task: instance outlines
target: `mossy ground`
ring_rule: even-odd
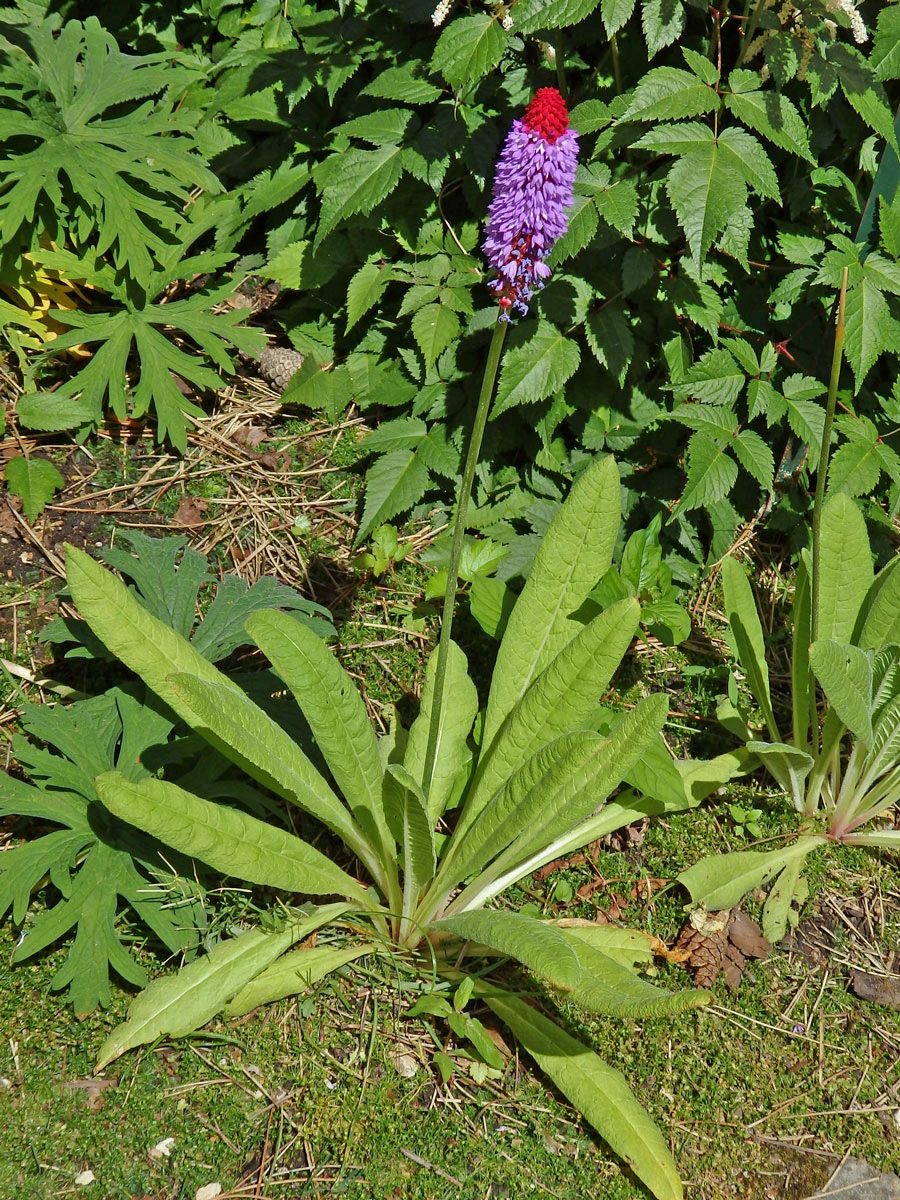
[[[404,1017],[408,1003],[382,968],[367,960],[302,996],[236,1022],[215,1021],[196,1037],[129,1053],[91,1082],[98,1047],[124,1013],[131,994],[117,989],[112,1008],[79,1021],[50,983],[64,952],[59,949],[33,963],[9,964],[18,931],[7,922],[0,932],[0,1198],[42,1200],[78,1194],[110,1200],[190,1200],[201,1186],[218,1181],[225,1196],[275,1200],[335,1196],[408,1198],[553,1196],[566,1199],[640,1200],[646,1193],[515,1050],[501,1077],[475,1082],[462,1056],[448,1085],[431,1062],[436,1042],[447,1045],[448,1029]],[[900,872],[892,858],[838,849],[811,859],[809,912],[840,907],[852,897],[877,911],[877,938],[866,941],[836,917],[828,954],[817,965],[781,949],[746,970],[736,995],[717,982],[714,1006],[670,1020],[635,1022],[591,1018],[562,1006],[559,1015],[619,1069],[665,1131],[691,1200],[800,1200],[815,1193],[843,1154],[852,1153],[883,1169],[900,1169],[900,1013],[857,1000],[848,989],[849,966],[895,968],[890,956],[900,940]],[[421,599],[425,571],[413,558],[376,580],[353,566],[344,514],[358,491],[353,437],[290,421],[271,430],[271,447],[315,480],[299,497],[279,481],[265,500],[310,518],[299,544],[296,586],[304,574],[338,619],[340,659],[361,686],[375,720],[386,725],[394,703],[409,721],[436,623]],[[604,847],[595,861],[563,869],[515,891],[509,900],[554,915],[590,916],[615,906],[624,921],[672,942],[683,920],[683,896],[676,888],[654,890],[698,857],[748,845],[727,803],[759,807],[764,837],[793,829],[792,815],[773,794],[751,780],[695,810],[650,826],[637,845]],[[724,683],[723,656],[705,644],[703,653],[638,649],[617,681],[620,700],[634,700],[650,687],[669,690],[674,713],[668,732],[680,752],[715,753],[729,746],[711,719]],[[53,663],[36,640],[59,582],[38,561],[1,584],[0,658],[86,681],[84,664]],[[230,467],[208,458],[202,480],[183,478],[149,504],[147,493],[129,492],[159,526],[172,520],[185,493],[214,504],[229,497]],[[97,490],[137,485],[142,477],[136,449],[109,445],[98,458]],[[461,606],[457,629],[483,692],[494,649]],[[260,550],[245,528],[232,541],[209,539],[215,565],[233,570],[241,552]],[[88,533],[91,545],[112,537],[118,516],[95,507]],[[280,525],[263,548],[275,563],[295,545]],[[672,988],[690,985],[683,970],[663,964],[659,981]],[[11,732],[18,693],[8,687],[3,732]],[[148,947],[140,955],[151,975],[165,969]],[[576,894],[586,881],[594,884],[589,903]],[[186,530],[202,547],[209,529]],[[74,1178],[89,1169],[95,1181],[79,1186]]]

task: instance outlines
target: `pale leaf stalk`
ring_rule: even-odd
[[[431,789],[437,749],[450,648],[452,624],[469,502],[483,437],[495,384],[508,322],[497,321],[489,348],[474,422],[466,457],[455,518],[442,616],[431,713],[422,785],[426,803]]]

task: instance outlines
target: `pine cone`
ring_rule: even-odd
[[[724,966],[728,944],[728,926],[731,910],[710,914],[701,908],[691,914],[676,943],[675,950],[683,955],[685,964],[693,973],[696,986],[702,988],[710,987]]]
[[[290,348],[275,346],[263,350],[259,357],[259,372],[263,379],[279,392],[283,392],[294,375],[301,367],[304,361],[304,355]]]

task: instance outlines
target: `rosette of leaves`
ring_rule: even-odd
[[[781,940],[807,890],[803,866],[808,855],[832,843],[895,848],[900,844],[900,832],[891,825],[866,828],[895,808],[900,782],[900,557],[895,557],[875,576],[865,520],[852,498],[838,491],[824,504],[821,517],[819,611],[812,614],[810,557],[804,552],[797,569],[793,606],[790,730],[782,728],[774,712],[762,625],[744,567],[732,556],[722,564],[725,610],[740,664],[764,724],[765,738],[749,726],[747,713],[730,698],[720,706],[720,720],[742,738],[753,762],[767,771],[801,817],[801,836],[774,850],[729,853],[702,860],[678,875],[694,902],[711,910],[733,907],[749,889],[773,883],[763,914],[763,931],[772,943]],[[826,700],[821,717],[816,691],[817,683]]]
[[[575,617],[596,580],[608,568],[619,524],[620,480],[612,459],[600,459],[581,476],[547,531],[500,645],[490,693],[473,742],[478,703],[462,651],[454,645],[440,717],[437,757],[427,795],[422,785],[436,678],[430,662],[417,721],[377,739],[355,686],[317,635],[282,614],[254,614],[245,627],[299,704],[329,771],[324,774],[231,678],[217,670],[169,626],[139,606],[122,583],[80,551],[67,550],[69,588],[91,630],[197,733],[249,775],[331,831],[362,870],[362,879],[311,843],[226,804],[212,802],[165,778],[135,780],[116,770],[97,776],[97,791],[110,814],[230,877],[302,896],[339,898],[298,920],[289,914],[274,934],[260,930],[223,943],[177,975],[149,985],[99,1052],[100,1067],[139,1043],[198,1028],[223,1008],[231,1015],[296,992],[351,959],[390,950],[426,979],[475,971],[473,990],[505,1022],[529,1053],[660,1199],[681,1197],[681,1184],[665,1143],[621,1076],[553,1020],[521,998],[522,982],[484,974],[492,956],[512,959],[556,994],[593,1011],[631,1017],[676,1013],[707,1001],[706,993],[661,991],[574,929],[486,904],[539,866],[645,814],[690,805],[693,769],[682,763],[680,795],[670,791],[665,801],[608,799],[620,780],[658,742],[668,706],[664,696],[649,696],[626,714],[614,714],[608,736],[590,731],[590,717],[637,628],[638,603],[627,598],[583,624]],[[343,937],[313,949],[291,948],[312,928],[334,924]]]

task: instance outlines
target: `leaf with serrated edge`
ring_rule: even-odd
[[[34,457],[15,456],[7,462],[5,470],[5,479],[10,492],[21,498],[24,513],[29,521],[34,521],[57,491],[65,485],[65,478],[54,465],[45,459]]]
[[[459,319],[456,313],[439,302],[421,307],[414,313],[411,324],[413,335],[425,361],[426,368],[430,369],[443,351],[459,334]]]
[[[443,30],[435,47],[431,62],[432,69],[441,73],[453,89],[460,89],[464,84],[476,82],[498,64],[506,47],[507,36],[498,19],[499,14],[481,13],[455,19]]]
[[[580,355],[577,343],[546,321],[540,320],[531,338],[522,345],[508,350],[505,354],[492,415],[493,419],[515,405],[537,402],[557,392],[574,373],[579,365]]]
[[[399,181],[401,173],[401,147],[389,145],[371,151],[352,149],[342,155],[336,169],[332,171],[323,190],[320,217],[316,238],[317,245],[343,220],[358,213],[367,214],[390,194]]]
[[[413,506],[421,499],[427,489],[430,477],[428,469],[422,458],[413,450],[394,450],[377,458],[366,474],[365,504],[361,523],[354,542],[354,547],[358,547],[372,529]]]

